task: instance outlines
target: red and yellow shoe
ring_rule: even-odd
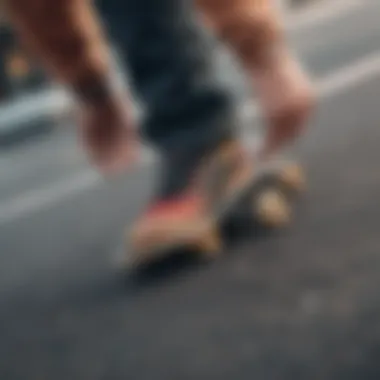
[[[127,233],[128,252],[125,252],[123,264],[134,266],[147,263],[183,248],[193,249],[209,259],[216,258],[222,249],[222,241],[219,230],[219,226],[230,213],[234,211],[236,204],[247,195],[254,194],[253,187],[257,185],[258,172],[254,167],[252,158],[238,141],[230,141],[220,146],[214,153],[204,158],[194,169],[192,182],[188,179],[183,191],[177,191],[165,197],[160,197],[150,205],[137,221],[131,231]],[[260,209],[271,213],[272,218],[283,219],[287,216],[277,210],[285,210],[285,199],[279,197],[281,193],[272,192],[270,197],[265,198],[265,205]],[[285,169],[276,172],[276,180],[281,180],[294,188],[299,178],[294,175],[295,170],[289,166]],[[173,170],[173,174],[180,175]],[[255,193],[255,199],[259,199]]]
[[[229,141],[220,146],[215,152],[193,160],[187,160],[195,163],[194,167],[190,168],[180,164],[169,168],[168,173],[169,178],[165,178],[165,183],[175,183],[174,189],[163,191],[164,195],[157,198],[138,219],[132,229],[127,235],[128,252],[124,256],[126,264],[139,265],[161,257],[172,251],[183,248],[190,248],[202,253],[207,258],[216,257],[222,249],[222,243],[218,229],[218,213],[238,187],[244,187],[252,175],[252,160],[245,158],[241,144],[236,141]],[[174,163],[178,160],[170,160]]]

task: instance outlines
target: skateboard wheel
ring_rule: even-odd
[[[219,232],[217,228],[213,227],[208,229],[204,233],[200,239],[197,244],[197,248],[198,248],[203,258],[210,260],[216,259],[220,255],[222,248],[222,240]]]
[[[287,199],[284,194],[277,190],[273,189],[269,189],[264,191],[254,200],[254,211],[258,218],[260,222],[269,227],[276,228],[282,227],[286,225],[290,222],[291,218],[291,208],[289,203]]]
[[[306,184],[306,182],[304,172],[301,166],[295,163],[291,163],[285,167],[281,174],[281,180],[285,185],[286,186],[292,190],[297,192],[301,192],[305,190]]]

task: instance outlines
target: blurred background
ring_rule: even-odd
[[[39,67],[35,65],[26,52],[20,45],[16,39],[10,27],[4,19],[0,19],[0,38],[1,59],[0,68],[1,98],[2,102],[9,100],[13,100],[20,94],[30,91],[34,91],[40,88],[46,83],[46,79]]]
[[[129,174],[106,183],[89,165],[76,141],[70,102],[62,88],[51,82],[15,38],[6,20],[0,19],[0,380],[63,379],[77,380],[114,379],[238,379],[282,380],[311,379],[378,380],[380,376],[380,179],[379,174],[380,150],[380,3],[376,0],[277,0],[284,16],[289,41],[314,78],[318,99],[318,111],[296,153],[308,171],[308,191],[297,208],[294,223],[285,231],[269,236],[251,235],[226,252],[225,258],[208,267],[183,266],[163,269],[136,282],[116,272],[113,259],[124,229],[130,225],[148,198],[155,175],[155,162],[147,150],[142,162]],[[255,127],[260,125],[255,104],[247,103],[245,80],[228,53],[216,48],[217,63],[227,83],[235,86],[245,128],[241,131],[248,142],[256,141]]]

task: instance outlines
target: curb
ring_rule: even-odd
[[[10,101],[0,106],[0,149],[32,137],[48,132],[65,119],[65,116],[70,114],[71,106],[68,96],[61,89],[55,88],[46,88],[36,93],[28,94],[21,97],[16,100]]]

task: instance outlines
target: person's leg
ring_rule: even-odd
[[[267,140],[265,153],[274,153],[286,144],[291,142],[300,134],[312,107],[313,99],[311,85],[300,64],[291,52],[285,41],[280,18],[273,1],[267,0],[196,0],[199,9],[205,18],[206,24],[215,31],[218,36],[231,47],[235,54],[257,88],[259,97],[265,115],[268,121]]]
[[[131,83],[137,95],[143,102],[146,112],[142,128],[145,138],[164,153],[176,148],[202,144],[211,146],[232,133],[233,104],[229,93],[224,90],[215,75],[212,54],[208,49],[207,40],[195,16],[192,3],[187,0],[106,0],[99,3],[101,12],[106,21],[107,27],[125,59],[126,65],[131,77]]]
[[[150,206],[138,222],[133,232],[134,246],[147,248],[148,243],[152,249],[161,244],[170,242],[174,244],[179,240],[188,238],[187,234],[204,225],[209,211],[206,198],[205,183],[200,177],[204,161],[211,159],[220,162],[221,157],[239,155],[239,144],[235,138],[237,119],[229,93],[224,90],[215,76],[211,53],[207,45],[207,39],[198,25],[193,10],[193,3],[188,0],[106,0],[101,6],[102,13],[117,45],[125,57],[135,91],[142,100],[146,109],[146,116],[142,125],[145,136],[160,152],[163,158],[163,172],[158,193]],[[240,166],[241,159],[230,171]]]
[[[187,0],[107,0],[99,3],[102,14],[106,21],[107,27],[125,59],[131,77],[131,81],[136,93],[142,100],[146,109],[146,115],[142,126],[143,134],[162,154],[166,178],[162,180],[164,192],[177,192],[177,187],[184,185],[189,174],[186,169],[191,161],[191,172],[194,161],[202,157],[203,153],[212,149],[221,141],[234,135],[234,117],[232,102],[229,94],[221,86],[214,74],[211,53],[208,49],[206,37],[197,22],[192,2]]]

